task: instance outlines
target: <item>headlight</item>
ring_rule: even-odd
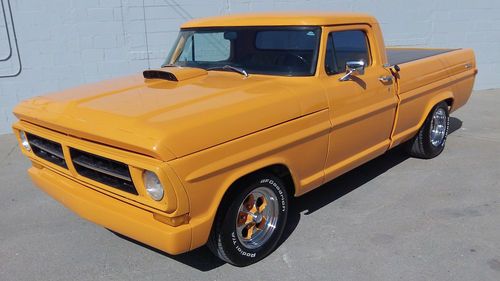
[[[26,133],[24,131],[20,131],[20,137],[22,146],[28,151],[31,151],[31,149],[30,145],[26,136]]]
[[[164,194],[164,190],[158,177],[156,174],[150,171],[145,171],[143,174],[143,179],[146,190],[150,197],[157,201],[159,201],[163,198]]]

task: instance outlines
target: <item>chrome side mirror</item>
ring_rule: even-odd
[[[364,61],[360,60],[361,61],[347,61],[346,64],[346,74],[338,80],[342,81],[346,81],[350,80],[351,76],[364,75],[365,73],[365,69],[366,65]]]

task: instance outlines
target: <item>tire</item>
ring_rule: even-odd
[[[258,174],[242,181],[232,188],[232,195],[227,196],[223,201],[217,214],[207,246],[219,258],[229,263],[240,267],[252,264],[264,258],[274,250],[279,241],[285,227],[288,213],[289,203],[288,193],[282,181],[277,177],[271,174]]]
[[[431,110],[424,123],[415,137],[409,141],[406,148],[409,154],[413,157],[425,159],[430,159],[439,155],[444,149],[449,129],[449,113],[448,104],[445,102],[440,102]]]

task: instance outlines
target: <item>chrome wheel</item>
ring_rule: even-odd
[[[258,187],[248,194],[241,204],[238,213],[236,220],[236,226],[237,238],[241,244],[250,249],[255,249],[265,244],[273,234],[277,224],[279,213],[279,203],[273,191],[266,187]]]
[[[445,138],[447,129],[447,120],[448,118],[446,112],[443,108],[438,108],[434,113],[432,117],[431,123],[430,138],[431,144],[436,147],[440,146],[443,142]]]

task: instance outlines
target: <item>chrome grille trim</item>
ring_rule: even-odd
[[[94,166],[91,164],[83,162],[85,161],[77,160],[73,159],[73,163],[77,163],[76,164],[95,171],[98,172],[124,180],[131,182],[133,182],[132,181],[131,177],[121,175],[112,171],[111,171]]]
[[[66,162],[63,152],[62,145],[59,143],[28,133],[26,133],[29,145],[30,145],[34,154],[44,160],[52,163],[66,169],[68,168]]]
[[[34,146],[44,151],[54,155],[61,159],[65,159],[64,158],[63,154],[57,151],[50,148],[37,140],[32,140],[34,141],[29,141],[30,146]]]
[[[77,173],[81,176],[108,186],[133,194],[138,195],[137,191],[133,182],[128,165],[124,163],[97,155],[84,151],[70,147],[71,160]]]

